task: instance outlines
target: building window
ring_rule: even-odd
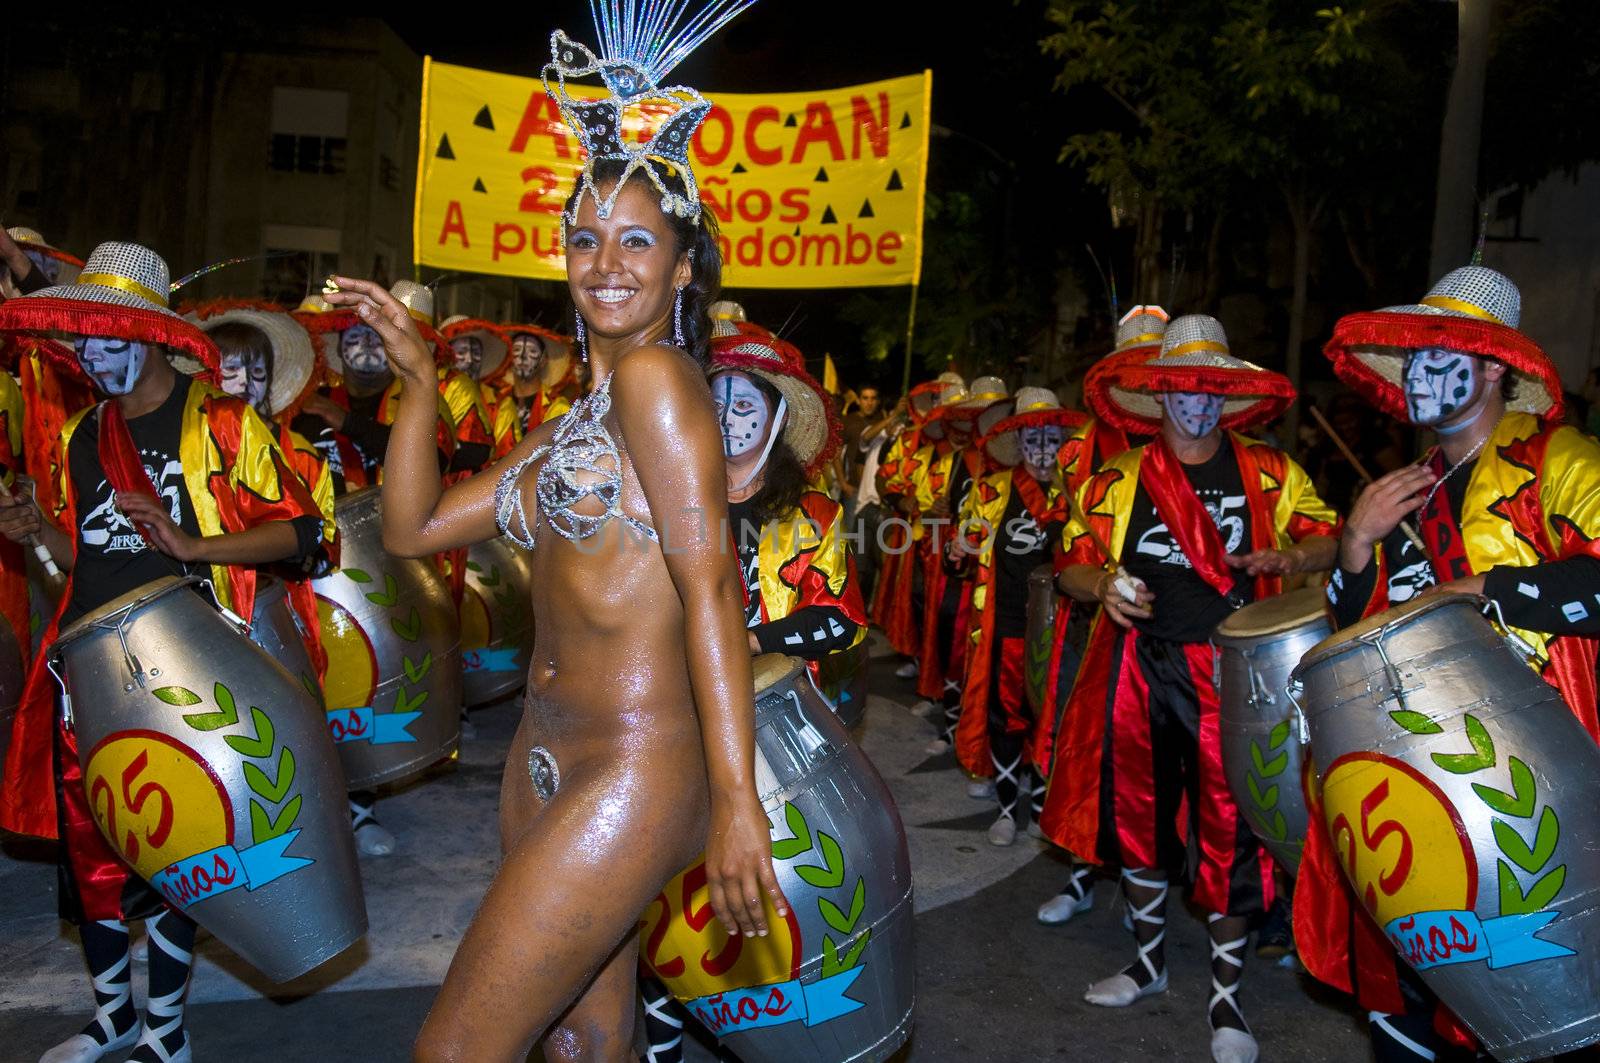
[[[276,172],[333,175],[345,173],[349,98],[344,92],[279,87],[274,89],[272,103],[272,131],[268,154],[268,167]]]

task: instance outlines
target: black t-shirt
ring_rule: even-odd
[[[103,472],[98,453],[99,410],[86,415],[70,440],[67,458],[75,496],[78,523],[72,599],[63,617],[63,626],[119,596],[160,577],[185,574],[184,564],[149,547],[135,525],[114,506],[114,492]],[[183,411],[191,381],[179,375],[168,397],[153,411],[127,420],[130,435],[159,498],[168,506],[171,517],[188,535],[201,534],[183,475],[180,450]],[[204,574],[206,566],[198,565],[193,570]]]
[[[1033,569],[1050,561],[1052,537],[1051,528],[1041,528],[1029,512],[1018,491],[1013,488],[1002,518],[995,530],[994,562],[996,566],[995,633],[996,637],[1021,637],[1026,633],[1027,581]]]
[[[1142,633],[1175,642],[1191,643],[1208,640],[1217,625],[1238,607],[1200,578],[1156,510],[1142,483],[1137,491],[1121,559],[1130,574],[1144,581],[1155,598],[1152,619],[1134,622]],[[1184,472],[1216,525],[1224,548],[1228,554],[1249,553],[1251,538],[1250,519],[1241,476],[1232,446],[1225,439],[1213,457],[1201,465],[1183,465]],[[1252,579],[1237,573],[1233,590],[1237,604],[1252,600],[1254,588]]]
[[[291,429],[312,443],[329,470],[336,499],[347,492],[344,465],[344,455],[338,445],[337,435],[328,423],[319,416],[302,412],[297,415],[290,424]]]
[[[753,524],[753,498],[738,502],[728,502],[729,525],[737,550],[740,570],[746,592],[746,601],[744,612],[747,627],[755,627],[762,623],[761,592],[759,577],[758,548],[761,529]]]

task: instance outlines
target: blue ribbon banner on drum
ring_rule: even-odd
[[[858,967],[807,985],[795,980],[779,984],[730,991],[696,999],[687,1005],[692,1014],[717,1035],[800,1022],[810,1027],[836,1019],[864,1007],[862,1003],[844,995],[865,968]]]
[[[1543,911],[1481,920],[1474,912],[1460,910],[1438,910],[1392,919],[1385,928],[1392,943],[1414,969],[1421,970],[1452,964],[1487,961],[1490,969],[1498,969],[1576,954],[1573,950],[1534,936],[1560,916],[1560,911]]]
[[[253,891],[285,875],[314,863],[311,859],[284,855],[285,851],[301,831],[297,829],[241,851],[230,845],[219,846],[173,863],[155,874],[153,881],[169,902],[181,908],[240,887]]]
[[[484,649],[464,651],[462,655],[462,668],[464,673],[483,672],[506,672],[518,670],[516,659],[517,652],[515,648],[504,648],[500,649]]]
[[[335,743],[370,741],[373,745],[415,742],[416,738],[407,731],[408,726],[423,714],[419,711],[376,714],[369,705],[328,711],[327,718],[329,732]]]

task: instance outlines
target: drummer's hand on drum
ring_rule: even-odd
[[[752,789],[748,794],[725,800],[713,799],[706,857],[709,900],[722,925],[731,936],[767,936],[768,928],[764,898],[769,900],[779,917],[787,916],[788,904],[773,870],[769,819]]]
[[[189,535],[173,521],[166,505],[148,494],[128,493],[116,493],[115,506],[146,535],[155,549],[179,561],[188,562],[203,560],[203,539]]]
[[[1339,563],[1347,571],[1359,573],[1371,562],[1374,547],[1391,533],[1407,515],[1419,509],[1436,478],[1432,470],[1424,466],[1410,465],[1386,474],[1363,489],[1346,521],[1340,543]]]
[[[0,497],[0,533],[14,543],[26,543],[29,537],[39,535],[43,528],[43,517],[34,501],[31,481],[19,475],[12,490]]]
[[[1150,619],[1153,615],[1152,605],[1156,597],[1141,580],[1137,582],[1135,601],[1130,602],[1116,585],[1117,572],[1107,570],[1102,572],[1095,584],[1095,594],[1106,614],[1115,622],[1125,628],[1131,628],[1134,619]]]
[[[1484,574],[1478,574],[1431,586],[1424,591],[1418,596],[1425,599],[1432,597],[1449,594],[1481,595],[1485,593],[1486,580]]]
[[[1241,555],[1228,554],[1225,559],[1229,567],[1245,569],[1247,575],[1254,577],[1264,574],[1274,576],[1286,576],[1298,571],[1300,566],[1300,559],[1294,552],[1272,549],[1260,549]]]
[[[406,307],[386,289],[374,282],[335,275],[331,279],[341,290],[324,293],[324,298],[333,306],[354,308],[364,323],[374,329],[382,339],[389,362],[397,376],[408,382],[426,382],[433,387],[436,372],[434,354]]]

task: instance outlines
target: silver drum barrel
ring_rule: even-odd
[[[912,885],[906,836],[888,788],[804,675],[801,661],[772,653],[755,659],[757,787],[772,824],[774,867],[791,909],[782,921],[768,902],[768,938],[730,938],[710,912],[703,859],[676,877],[646,911],[641,928],[644,961],[697,1018],[747,1063],[879,1061],[895,1052],[910,1034],[914,996]]]
[[[365,933],[367,922],[341,771],[324,726],[322,711],[300,682],[192,589],[197,580],[164,577],[116,599],[72,624],[51,647],[51,662],[69,695],[90,811],[113,850],[171,902],[275,982],[295,978],[349,947]]]
[[[1593,950],[1600,941],[1600,835],[1592,812],[1600,803],[1600,751],[1554,689],[1542,680],[1480,612],[1482,598],[1450,594],[1407,603],[1352,626],[1312,649],[1293,673],[1310,729],[1311,748],[1332,846],[1356,894],[1400,953],[1498,1060],[1519,1061],[1561,1054],[1600,1040],[1600,965]]]
[[[854,728],[863,720],[867,703],[870,661],[868,640],[864,637],[857,645],[826,655],[818,664],[818,684],[824,697],[847,729]]]
[[[1219,729],[1224,772],[1230,793],[1244,818],[1279,863],[1292,874],[1297,872],[1309,818],[1301,782],[1305,748],[1302,726],[1285,691],[1292,670],[1306,652],[1330,634],[1322,588],[1304,588],[1251,604],[1228,617],[1217,629],[1212,640],[1221,649]]]
[[[291,608],[284,583],[273,577],[262,575],[258,579],[249,636],[301,683],[320,705],[322,698],[321,687],[317,680],[316,670],[305,644],[300,616]]]
[[[1055,588],[1053,567],[1049,565],[1040,565],[1029,574],[1027,585],[1024,685],[1025,696],[1036,717],[1047,710],[1044,704],[1053,647],[1058,594]]]
[[[531,561],[527,553],[502,536],[472,545],[467,553],[465,591],[461,606],[461,644],[464,697],[467,705],[478,705],[497,700],[519,690],[526,682],[532,644]]]
[[[314,581],[323,644],[330,661],[323,688],[329,729],[337,745],[350,788],[357,790],[413,778],[457,749],[462,696],[459,618],[446,583],[429,559],[397,559],[384,552],[381,539],[381,487],[369,487],[341,497],[335,505],[335,518],[341,533],[341,569]]]

